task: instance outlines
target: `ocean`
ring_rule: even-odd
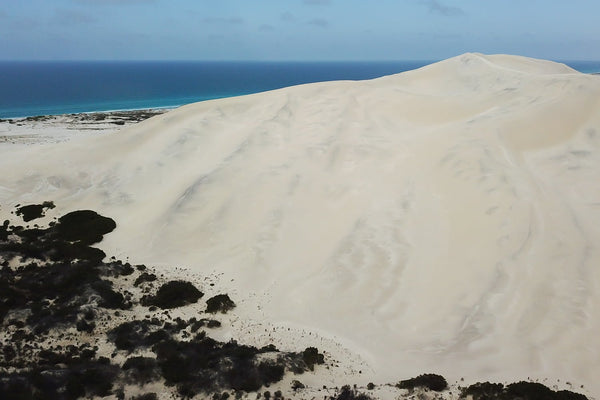
[[[260,92],[305,83],[336,80],[358,80],[369,79],[419,68],[434,61],[386,62],[168,62],[104,62],[92,61],[47,62],[38,61],[34,62],[0,62],[0,118],[5,118],[101,111],[175,107],[181,105],[199,101]],[[565,62],[572,67],[585,73],[600,72],[600,62]]]

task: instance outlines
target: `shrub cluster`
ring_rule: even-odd
[[[206,313],[215,313],[219,312],[224,313],[232,309],[237,305],[231,300],[227,294],[219,294],[207,300],[207,304]]]
[[[396,386],[401,389],[413,390],[416,388],[421,388],[438,392],[446,390],[448,386],[447,382],[444,377],[436,374],[423,374],[413,378],[409,379],[400,381]]]
[[[587,400],[587,397],[581,394],[565,390],[555,391],[540,383],[523,381],[505,385],[498,383],[482,382],[471,385],[461,390],[461,398],[466,398],[470,395],[473,400],[513,400],[517,399],[528,400]]]
[[[323,362],[323,355],[314,347],[298,353],[280,352],[272,345],[261,348],[239,344],[235,341],[219,342],[207,336],[204,329],[221,327],[221,322],[211,318],[174,319],[165,311],[146,315],[146,319],[126,318],[122,315],[135,306],[146,306],[149,314],[153,308],[170,309],[197,302],[204,295],[192,283],[185,281],[170,281],[161,285],[154,295],[146,295],[139,300],[125,289],[132,275],[135,287],[159,279],[142,265],[134,267],[116,260],[104,262],[105,253],[91,246],[116,227],[115,222],[90,210],[80,210],[65,215],[47,228],[15,226],[6,221],[0,227],[0,331],[5,333],[0,339],[0,398],[36,399],[41,398],[64,399],[112,395],[123,399],[125,385],[141,386],[154,382],[162,382],[175,387],[181,397],[192,397],[197,394],[219,393],[221,397],[229,391],[254,391],[281,380],[286,372],[302,373]],[[225,312],[236,306],[226,293],[209,299],[206,310],[212,313]],[[97,354],[98,346],[77,343],[88,343],[112,343],[115,350],[113,357],[120,352],[126,358],[122,365]],[[27,220],[43,212],[51,202],[23,207],[17,211]],[[141,400],[157,399],[156,393],[146,393],[135,397]],[[120,317],[123,322],[109,329],[107,320]],[[20,260],[22,266],[14,268],[9,265],[12,259]],[[145,285],[143,290],[148,291],[151,285]]]
[[[147,296],[142,299],[142,304],[148,306],[155,306],[164,309],[168,309],[180,307],[190,304],[196,303],[203,295],[192,283],[186,281],[176,280],[174,281],[170,281],[162,285],[154,296]]]

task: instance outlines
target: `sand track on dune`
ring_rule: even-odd
[[[561,64],[512,56],[467,54],[416,70],[369,81],[317,83],[235,98],[191,104],[112,134],[14,150],[0,143],[2,176],[0,180],[1,213],[18,203],[53,200],[60,209],[89,208],[116,219],[119,227],[101,244],[107,254],[126,255],[133,261],[169,267],[184,265],[199,273],[219,273],[224,285],[240,298],[240,310],[255,324],[306,329],[342,346],[370,365],[361,379],[391,380],[428,371],[475,380],[542,378],[567,380],[600,395],[600,348],[595,342],[600,333],[600,321],[596,317],[600,301],[600,78],[578,73]]]

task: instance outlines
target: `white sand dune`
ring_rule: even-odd
[[[239,314],[280,326],[299,327],[340,343],[369,363],[364,378],[384,383],[430,371],[466,381],[541,378],[584,384],[591,393],[600,396],[600,112],[600,77],[581,74],[561,64],[513,56],[466,54],[421,69],[369,81],[308,84],[265,93],[188,105],[113,134],[15,150],[7,145],[0,148],[0,212],[6,214],[13,205],[54,199],[59,212],[80,208],[93,209],[116,220],[119,227],[100,244],[107,253],[167,268],[184,265],[201,274],[217,271],[240,304]]]

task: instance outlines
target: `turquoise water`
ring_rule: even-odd
[[[170,107],[205,100],[253,93],[305,83],[345,79],[352,80],[368,79],[400,72],[420,67],[430,62],[321,63],[229,62],[18,62],[8,63],[0,63],[0,118],[99,111]]]
[[[172,107],[198,101],[253,93],[306,83],[336,80],[356,80],[369,79],[415,69],[428,64],[433,61],[407,62],[0,62],[0,118],[99,111]],[[600,72],[600,62],[566,62],[572,67],[582,72]]]

